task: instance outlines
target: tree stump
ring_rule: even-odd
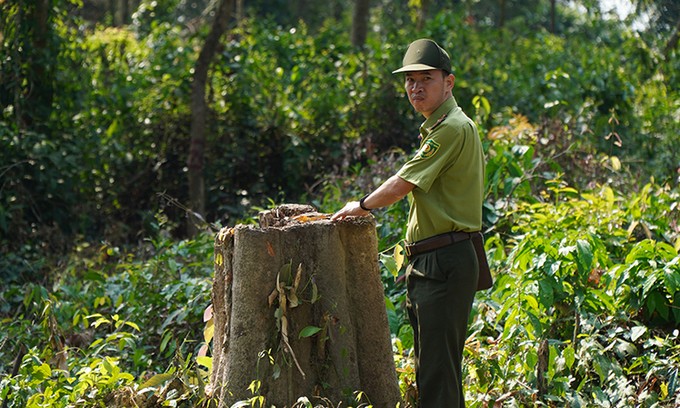
[[[375,407],[394,407],[400,398],[384,301],[384,291],[380,278],[375,220],[371,217],[352,218],[339,222],[331,222],[328,215],[316,213],[312,206],[284,205],[260,214],[260,227],[242,225],[221,229],[215,241],[215,275],[212,297],[215,328],[211,385],[220,407],[229,407],[235,403],[257,396],[265,397],[263,406],[292,407],[300,397],[306,397],[315,405],[326,402],[332,406],[355,401],[353,393],[360,391]]]

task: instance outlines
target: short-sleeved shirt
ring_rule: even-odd
[[[419,150],[396,174],[416,186],[409,194],[410,210],[405,240],[410,243],[443,233],[453,231],[471,232],[480,230],[482,221],[482,207],[484,183],[484,155],[476,124],[462,111],[453,97],[444,102],[420,127],[420,133],[422,138]]]

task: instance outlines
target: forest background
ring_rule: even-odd
[[[460,105],[478,123],[488,162],[484,220],[487,252],[497,281],[492,289],[477,295],[466,352],[466,387],[469,406],[678,406],[680,402],[680,256],[680,193],[679,2],[672,0],[634,0],[632,14],[622,17],[593,0],[420,0],[292,1],[270,0],[109,0],[0,0],[0,396],[2,407],[79,406],[209,406],[211,319],[203,314],[210,304],[213,233],[221,226],[253,222],[258,210],[286,202],[309,203],[328,213],[371,190],[400,167],[417,146],[418,117],[404,97],[401,80],[392,74],[410,40],[431,37],[450,51],[457,80],[454,93]],[[382,274],[401,388],[407,402],[413,393],[412,335],[403,311],[405,288],[394,279],[404,271],[400,247],[407,207],[404,202],[377,212]],[[366,406],[359,393],[328,405]],[[261,404],[255,381],[247,406]],[[297,406],[312,406],[303,397]]]

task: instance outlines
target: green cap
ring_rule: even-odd
[[[411,43],[408,48],[402,62],[403,66],[391,73],[396,73],[412,71],[420,71],[436,69],[441,69],[451,74],[451,65],[450,58],[447,52],[438,45],[435,41],[428,39],[420,39]]]

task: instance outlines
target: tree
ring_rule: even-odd
[[[221,0],[219,5],[210,31],[196,61],[192,85],[191,103],[190,148],[187,162],[188,168],[188,182],[190,209],[193,211],[189,216],[188,231],[191,236],[197,232],[196,226],[197,218],[205,216],[205,192],[204,167],[206,123],[207,117],[206,87],[210,65],[218,47],[220,39],[227,28],[234,5],[233,0]]]
[[[54,90],[55,59],[58,52],[58,42],[53,34],[51,22],[54,12],[51,0],[40,0],[33,2],[14,1],[0,2],[0,23],[2,46],[0,53],[1,60],[0,64],[3,74],[0,78],[0,88],[2,92],[0,99],[3,107],[11,105],[18,128],[44,132],[48,130],[47,121],[51,113]]]
[[[550,0],[550,32],[554,34],[555,33],[556,25],[556,0]]]
[[[115,26],[121,26],[126,24],[130,21],[130,16],[139,5],[140,0],[109,0],[109,7],[111,14],[114,27]]]
[[[370,6],[370,0],[355,0],[354,5],[352,22],[351,41],[355,47],[362,47],[365,43],[367,35]]]
[[[676,48],[680,37],[680,3],[676,0],[633,0],[636,10],[635,15],[646,15],[649,19],[649,27],[661,35],[666,35],[670,33],[663,47],[662,53],[665,59],[668,60],[670,52]]]

